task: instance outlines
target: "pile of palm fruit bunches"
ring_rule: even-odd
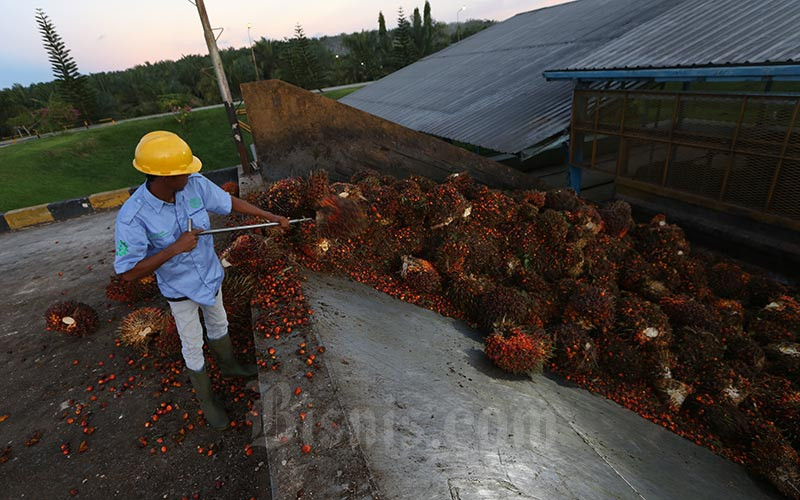
[[[682,229],[662,215],[637,223],[623,200],[597,206],[564,189],[500,191],[478,184],[467,174],[454,174],[440,184],[424,177],[398,179],[371,171],[360,171],[347,183],[332,183],[324,171],[272,183],[266,190],[248,195],[245,199],[271,212],[292,217],[311,216],[316,220],[295,226],[290,231],[234,232],[221,257],[228,270],[226,303],[230,294],[234,321],[249,322],[248,302],[271,313],[256,320],[252,328],[266,335],[287,334],[310,319],[296,264],[318,271],[343,274],[403,300],[470,323],[485,334],[485,353],[499,368],[519,375],[545,370],[613,400],[665,428],[746,466],[773,483],[785,496],[798,497],[800,485],[800,343],[800,306],[795,289],[763,271],[751,269],[704,249],[692,249]],[[231,226],[261,222],[231,215],[227,223]],[[137,292],[122,292],[111,289],[124,300]]]

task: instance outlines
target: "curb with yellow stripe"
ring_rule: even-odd
[[[16,230],[45,223],[61,221],[104,210],[120,207],[139,186],[120,189],[95,194],[85,197],[11,210],[0,215],[0,233],[12,230]],[[238,167],[231,167],[202,173],[209,179],[219,185],[229,181],[238,182]]]

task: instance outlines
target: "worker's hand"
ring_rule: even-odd
[[[201,228],[197,228],[189,232],[185,232],[181,234],[179,238],[173,244],[174,249],[179,253],[190,252],[197,246],[198,236],[200,232],[205,230]]]
[[[278,222],[281,229],[285,229],[289,227],[289,219],[285,217],[281,216],[277,216],[276,220],[273,222]]]

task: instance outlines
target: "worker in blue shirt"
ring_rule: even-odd
[[[186,143],[173,132],[156,131],[144,135],[136,147],[133,167],[147,175],[147,181],[136,190],[121,208],[116,221],[115,240],[116,244],[115,271],[129,282],[154,272],[160,290],[169,303],[181,341],[183,357],[206,419],[213,428],[221,430],[229,427],[229,420],[223,407],[213,394],[203,355],[203,334],[197,309],[202,309],[209,346],[218,357],[223,377],[257,375],[257,366],[240,364],[235,358],[228,331],[228,325],[221,290],[224,272],[213,246],[213,238],[209,235],[199,236],[200,232],[210,227],[209,212],[226,215],[232,211],[264,218],[285,228],[290,224],[287,218],[270,213],[229,194],[198,173],[202,165]]]

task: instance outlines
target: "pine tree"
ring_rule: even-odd
[[[291,78],[296,85],[306,89],[314,89],[319,87],[319,73],[316,58],[312,52],[310,42],[306,37],[303,28],[298,23],[295,27],[295,36],[291,40],[291,47],[289,53],[289,62]]]
[[[54,77],[57,83],[58,92],[62,99],[77,109],[83,119],[87,121],[91,119],[94,111],[95,96],[88,84],[88,80],[86,76],[79,73],[77,65],[49,18],[42,9],[36,9],[36,19],[45,49],[48,53]]]
[[[409,22],[405,17],[404,12],[401,6],[398,12],[398,26],[395,30],[392,42],[392,64],[395,70],[399,69],[415,61],[417,57],[411,31],[411,26]]]
[[[417,54],[423,54],[424,50],[424,34],[422,24],[422,19],[418,8],[415,8],[413,12],[413,18],[412,31],[415,48]]]
[[[431,15],[431,8],[429,2],[426,0],[423,13],[423,48],[422,55],[430,55],[433,51],[433,23]]]
[[[386,28],[386,24],[384,16],[381,11],[379,11],[378,22],[379,26],[378,31],[378,37],[380,50],[384,56],[390,52],[391,45],[388,33]]]

